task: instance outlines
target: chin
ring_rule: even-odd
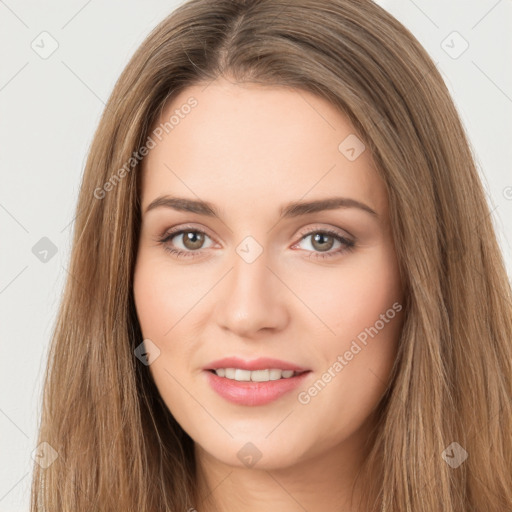
[[[303,451],[304,446],[299,437],[296,442],[288,437],[288,442],[284,442],[279,439],[265,439],[266,433],[259,436],[244,436],[241,438],[229,438],[223,443],[219,443],[217,438],[210,443],[202,444],[201,449],[209,454],[209,456],[224,464],[238,468],[269,470],[277,470],[292,466],[300,461]]]

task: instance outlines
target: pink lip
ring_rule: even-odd
[[[221,368],[237,368],[247,370],[275,369],[290,370],[300,372],[309,370],[291,363],[276,359],[263,357],[249,361],[246,361],[237,357],[228,357],[214,361],[213,361],[203,368],[205,370],[209,370]]]
[[[212,371],[206,370],[205,372],[208,382],[212,389],[225,399],[235,404],[251,406],[262,405],[266,404],[275,400],[296,388],[302,383],[310,371],[306,371],[296,376],[288,378],[265,382],[242,381],[242,382],[218,376]],[[233,367],[243,368],[239,365],[225,366],[218,366],[222,368]],[[286,369],[294,369],[292,368],[283,368],[281,364],[276,368]],[[277,367],[270,364],[270,368],[275,368]]]

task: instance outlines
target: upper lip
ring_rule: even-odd
[[[308,371],[309,370],[293,363],[288,362],[273,358],[262,357],[248,361],[237,357],[227,357],[210,362],[206,367],[205,365],[204,370],[215,370],[221,368],[236,368],[253,371],[254,370],[273,369],[292,370],[298,372]]]

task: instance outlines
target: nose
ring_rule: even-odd
[[[223,330],[227,330],[240,337],[249,338],[257,337],[261,330],[280,330],[285,328],[289,319],[289,310],[286,303],[291,294],[270,265],[266,254],[264,250],[255,261],[249,262],[235,253],[233,260],[233,266],[224,279],[221,285],[215,312],[216,321]]]

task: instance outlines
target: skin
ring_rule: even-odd
[[[403,304],[403,294],[390,227],[387,195],[368,148],[352,162],[338,150],[339,143],[355,131],[349,120],[325,100],[307,92],[281,87],[234,83],[224,77],[208,85],[190,86],[165,107],[160,121],[165,121],[192,96],[199,102],[149,153],[143,162],[141,200],[143,216],[134,279],[134,293],[137,312],[144,338],[152,341],[161,353],[148,367],[169,410],[194,441],[198,470],[199,494],[195,507],[197,511],[319,511],[360,510],[356,505],[362,490],[356,486],[351,504],[352,483],[366,451],[364,444],[376,419],[372,413],[385,390],[396,354],[403,312],[396,314],[349,362],[338,372],[331,370],[339,355],[343,356],[360,333],[377,322],[394,303]],[[290,361],[311,370],[303,386],[266,405],[248,406],[229,403],[208,386],[203,368],[212,360],[235,355],[248,360],[264,356]],[[353,198],[373,208],[378,217],[356,208],[340,208],[280,220],[279,208],[290,201],[322,199],[335,196]],[[220,211],[221,219],[160,207],[145,212],[151,201],[164,194],[212,202]],[[182,226],[206,232],[203,243],[188,244],[183,235],[176,235],[167,245],[190,253],[200,251],[199,257],[181,259],[167,252],[158,240],[173,228]],[[345,246],[328,235],[322,246],[312,240],[321,229],[331,229],[356,242],[353,249],[325,259],[315,258],[325,252],[335,253]],[[246,236],[252,236],[264,251],[250,264],[235,251]],[[298,402],[298,393],[311,387],[330,367],[333,378],[306,404]],[[236,454],[249,441],[262,453],[255,466],[246,466]],[[209,504],[202,500],[211,490]]]

